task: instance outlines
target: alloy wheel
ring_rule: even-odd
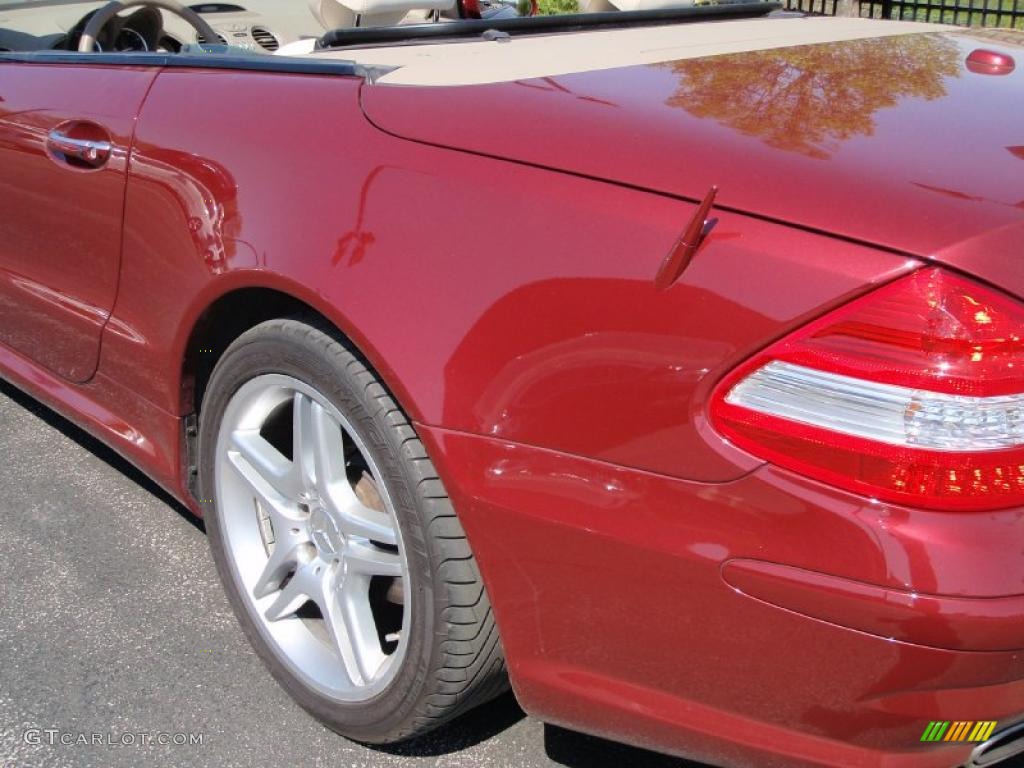
[[[394,677],[404,655],[410,617],[409,568],[394,507],[373,457],[341,411],[311,386],[287,375],[264,374],[245,382],[229,400],[217,437],[214,476],[221,530],[232,576],[257,627],[279,659],[316,692],[339,701],[363,701],[381,692]]]

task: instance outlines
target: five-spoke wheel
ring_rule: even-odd
[[[217,503],[222,511],[225,540],[237,578],[270,642],[275,643],[310,685],[335,698],[353,700],[368,697],[389,681],[402,654],[405,605],[387,597],[405,599],[401,583],[408,570],[402,551],[401,536],[386,490],[375,481],[380,472],[343,415],[312,387],[290,376],[267,374],[250,380],[231,398],[221,424],[216,457]]]
[[[199,498],[204,499],[206,525],[214,558],[230,602],[255,650],[294,699],[332,728],[365,742],[384,743],[407,739],[427,731],[507,689],[502,648],[488,598],[474,556],[440,478],[413,426],[369,366],[335,330],[314,317],[269,320],[243,333],[219,356],[205,389],[199,423]]]

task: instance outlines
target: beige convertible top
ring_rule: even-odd
[[[754,19],[718,21],[522,37],[503,42],[485,41],[356,49],[349,48],[310,55],[340,58],[371,66],[396,67],[376,80],[380,84],[429,86],[478,84],[511,81],[725,54],[849,40],[942,31],[950,31],[950,27],[931,24],[852,18],[808,17],[771,17]]]

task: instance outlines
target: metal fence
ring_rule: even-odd
[[[1024,29],[1024,0],[861,0],[853,4],[855,8],[859,5],[859,15],[863,17],[922,21],[969,26],[980,26]],[[836,15],[837,0],[785,0],[786,8],[814,14]]]

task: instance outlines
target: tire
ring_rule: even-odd
[[[366,744],[388,744],[418,737],[508,689],[503,652],[487,593],[463,530],[436,471],[410,421],[360,355],[331,328],[311,317],[267,321],[240,335],[217,362],[204,395],[199,424],[199,488],[211,550],[229,601],[251,644],[277,680],[300,705],[336,732]],[[294,497],[260,484],[266,476],[291,493],[296,481],[328,490],[303,491],[295,508],[281,500]],[[280,443],[279,455],[291,464],[259,464],[267,448],[261,440]],[[277,617],[306,593],[319,594],[289,615]],[[251,484],[252,467],[274,466]],[[288,564],[271,568],[275,552]],[[294,441],[315,446],[295,453]],[[400,628],[385,637],[382,623]],[[387,576],[369,575],[374,568],[387,569]],[[285,434],[291,421],[291,457]],[[293,546],[285,526],[302,542]],[[341,438],[334,436],[333,423],[341,426]],[[347,626],[348,615],[362,618]]]

